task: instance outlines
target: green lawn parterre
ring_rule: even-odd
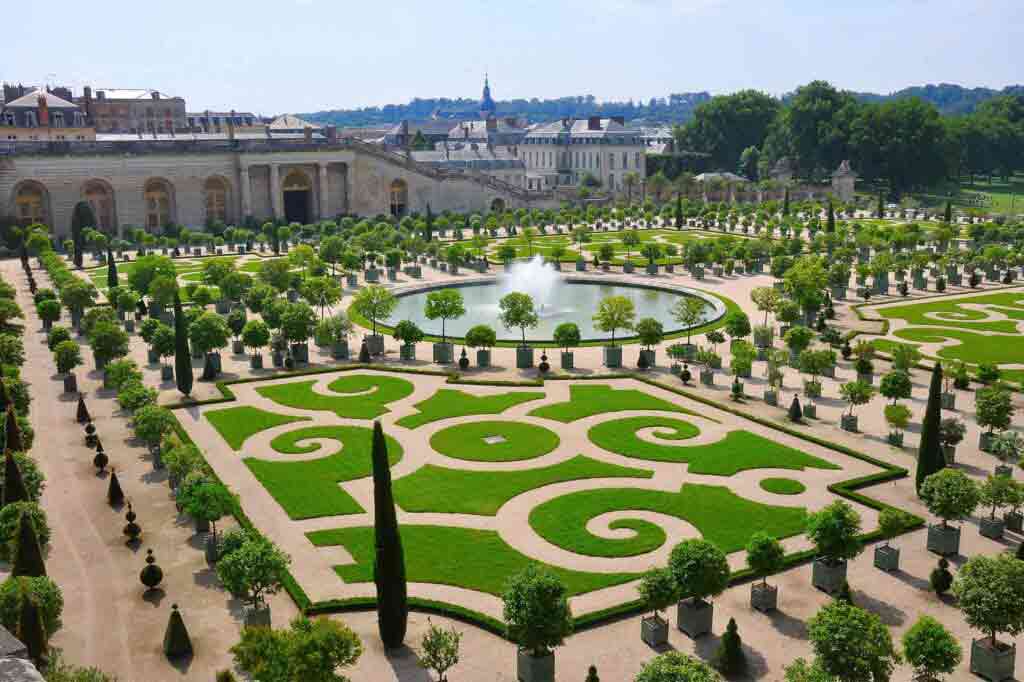
[[[1024,321],[1024,292],[1017,292],[1000,292],[987,295],[954,299],[940,298],[907,305],[879,308],[877,312],[887,319],[900,319],[906,321],[908,325],[949,328],[971,331],[984,331],[1015,335],[1018,331],[1017,321]],[[983,322],[987,316],[984,312],[963,307],[965,303],[984,306],[1011,319]],[[937,319],[928,315],[942,318]]]
[[[806,491],[806,486],[800,482],[789,478],[783,478],[774,477],[762,479],[758,485],[767,492],[782,495],[793,495],[800,494]]]
[[[540,457],[553,451],[559,444],[560,440],[557,434],[545,428],[528,423],[493,421],[480,421],[451,426],[436,433],[430,440],[431,447],[439,453],[452,458],[474,461],[498,462],[519,461]],[[502,439],[501,442],[488,442],[488,439]]]
[[[251,406],[240,406],[218,410],[209,411],[204,414],[211,424],[231,447],[238,451],[249,437],[264,430],[285,424],[301,421],[308,421],[310,417],[280,415]]]
[[[591,428],[587,437],[597,446],[624,456],[653,461],[689,463],[688,472],[696,474],[730,476],[744,470],[762,468],[802,469],[806,467],[826,469],[839,469],[836,465],[744,430],[729,431],[721,440],[702,445],[662,444],[640,439],[636,434],[639,429],[657,427],[656,438],[670,440],[682,440],[698,435],[697,427],[685,421],[657,416],[643,416],[603,422]]]
[[[414,406],[418,412],[401,418],[395,424],[410,429],[414,429],[425,424],[448,418],[475,415],[490,415],[499,414],[516,405],[526,402],[542,399],[547,395],[542,392],[512,392],[501,394],[477,396],[458,390],[448,389],[439,389],[434,395]]]
[[[317,380],[300,381],[255,388],[258,394],[279,404],[293,408],[320,411],[330,411],[343,418],[360,419],[373,419],[389,411],[384,405],[405,398],[413,392],[415,386],[407,380],[396,377],[376,375],[357,374],[345,376],[328,383],[328,390],[339,395],[324,395],[312,390]]]
[[[530,416],[540,417],[566,423],[570,423],[577,420],[594,415],[620,411],[640,410],[667,411],[698,416],[692,411],[639,390],[631,389],[615,389],[611,386],[600,384],[572,384],[570,388],[570,397],[569,401],[542,406],[530,412]]]

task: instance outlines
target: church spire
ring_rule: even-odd
[[[496,111],[496,104],[492,98],[489,83],[489,76],[486,72],[480,107],[481,118],[487,118],[495,115]]]

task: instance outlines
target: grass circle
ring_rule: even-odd
[[[800,482],[793,479],[785,478],[765,478],[758,483],[762,489],[773,494],[788,495],[795,495],[800,494],[806,491],[806,486]]]
[[[626,456],[653,461],[688,461],[687,454],[692,451],[685,449],[682,443],[674,445],[673,441],[683,441],[696,437],[700,432],[698,427],[684,420],[658,416],[640,416],[602,422],[589,430],[588,437],[594,444],[603,449]],[[653,438],[664,443],[642,439],[636,434],[639,430],[656,427]]]
[[[560,439],[556,433],[543,427],[525,423],[498,421],[480,421],[448,427],[437,432],[430,440],[431,447],[437,452],[452,458],[472,461],[501,462],[528,460],[548,454],[558,446]]]

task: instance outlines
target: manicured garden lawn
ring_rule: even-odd
[[[1017,333],[1017,321],[1024,320],[1024,306],[1019,302],[1024,301],[1024,292],[1000,292],[987,295],[955,300],[941,299],[900,306],[881,308],[877,310],[884,318],[905,320],[908,324],[969,330],[995,332],[1007,334]],[[1005,314],[1010,320],[982,322],[987,316],[984,312],[963,307],[964,303],[986,306],[999,313]]]
[[[643,510],[674,516],[690,523],[707,539],[727,553],[742,549],[753,532],[763,531],[781,539],[804,532],[807,511],[803,508],[764,505],[738,496],[726,487],[697,484],[684,484],[678,493],[651,490],[606,488],[570,493],[539,505],[531,511],[529,521],[532,528],[546,540],[569,551],[588,556],[617,557],[633,556],[653,551],[666,542],[666,534],[661,527],[640,519],[622,519],[611,524],[611,528],[630,528],[636,535],[622,539],[600,538],[586,531],[586,524],[595,517],[612,511]]]
[[[436,433],[430,440],[431,447],[437,452],[452,458],[474,461],[504,462],[531,459],[548,454],[558,446],[560,440],[557,434],[545,428],[527,423],[492,421],[481,421],[451,426]]]
[[[494,531],[423,525],[403,525],[400,530],[404,553],[407,579],[411,582],[451,585],[499,596],[503,593],[508,580],[536,561],[512,548]],[[307,537],[316,547],[343,545],[358,563],[334,567],[336,572],[347,583],[373,582],[374,560],[374,529],[370,527],[353,527],[307,533]],[[550,566],[550,570],[563,581],[571,595],[580,594],[630,581],[638,576],[625,573],[587,573]]]
[[[294,408],[321,411],[331,411],[343,418],[362,419],[372,419],[389,411],[384,405],[405,398],[415,390],[412,383],[404,379],[389,376],[359,374],[340,377],[329,384],[327,389],[340,395],[323,395],[312,390],[317,380],[301,381],[256,388],[260,395],[282,405]]]
[[[315,426],[287,432],[274,439],[271,444],[274,450],[287,454],[312,452],[317,446],[299,446],[296,442],[310,438],[329,438],[339,441],[344,446],[332,454],[314,460],[290,462],[270,461],[250,457],[243,460],[259,481],[292,519],[302,519],[363,512],[363,509],[337,483],[369,476],[372,472],[371,454],[372,430],[364,427],[350,426]],[[399,443],[387,436],[389,462],[393,465],[401,459],[403,451]]]
[[[894,335],[899,338],[918,343],[937,343],[949,338],[960,343],[939,349],[938,354],[940,358],[961,360],[971,364],[989,363],[1004,364],[1017,364],[1024,363],[1024,336],[1010,337],[1006,336],[994,337],[954,329],[908,328],[895,331]]]
[[[206,412],[205,416],[224,439],[235,450],[239,450],[246,439],[264,430],[285,424],[301,421],[308,421],[309,417],[292,416],[280,415],[250,406],[239,406],[231,408]]]
[[[640,439],[636,434],[639,429],[660,427],[655,437],[670,440],[683,440],[697,435],[698,429],[688,422],[665,417],[643,416],[604,422],[591,428],[588,433],[589,439],[597,446],[624,456],[653,461],[689,463],[688,472],[696,474],[730,476],[740,471],[761,468],[801,469],[808,467],[827,469],[839,469],[836,465],[744,430],[729,431],[721,440],[711,443],[693,446],[656,443]],[[667,435],[662,435],[663,428]]]
[[[446,468],[428,464],[394,482],[395,499],[399,507],[409,512],[459,513],[494,516],[507,501],[520,494],[562,481],[617,477],[650,478],[654,472],[614,465],[579,455],[571,459],[548,467],[510,471],[472,471]]]
[[[640,410],[668,411],[696,415],[692,411],[661,399],[639,390],[631,389],[615,389],[608,385],[572,384],[570,388],[570,401],[542,406],[530,412],[531,416],[550,419],[565,423],[569,423],[589,416],[619,411]]]
[[[792,479],[784,478],[765,478],[759,482],[759,486],[764,490],[775,494],[786,495],[793,495],[800,494],[806,491],[806,487],[800,482]]]
[[[395,422],[400,426],[411,429],[439,420],[455,417],[472,415],[499,414],[514,406],[525,402],[542,399],[547,395],[542,392],[514,392],[484,396],[477,396],[456,390],[448,389],[440,389],[429,398],[415,405],[418,413],[403,417]]]

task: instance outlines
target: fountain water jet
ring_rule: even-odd
[[[560,311],[558,305],[563,284],[563,279],[560,273],[544,261],[541,255],[536,255],[528,261],[514,263],[507,272],[500,275],[498,282],[502,296],[512,292],[527,293],[533,300],[540,316],[555,314]]]

